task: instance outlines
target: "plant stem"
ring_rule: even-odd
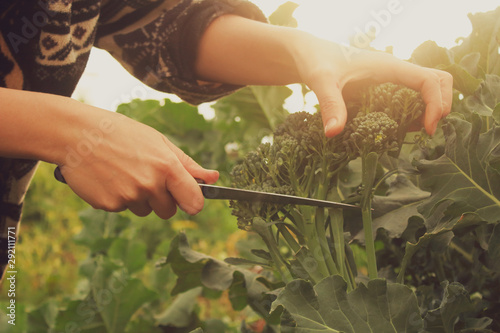
[[[300,245],[293,236],[290,232],[286,225],[282,224],[278,224],[277,227],[283,236],[285,240],[292,250],[296,253],[300,250]]]
[[[288,266],[285,260],[281,255],[278,248],[271,231],[267,223],[261,218],[253,218],[253,228],[261,237],[267,246],[272,259],[275,266],[283,281],[283,282],[287,283],[291,281],[292,272],[290,271]],[[287,270],[289,274],[286,274]]]
[[[317,236],[315,215],[312,207],[304,207],[301,209],[307,209],[307,212],[302,215],[310,217],[310,220],[304,220],[305,234],[305,238],[306,244],[317,264],[317,269],[322,276],[325,277],[329,276],[330,274],[328,267],[327,267],[323,253],[322,247]]]
[[[337,267],[333,259],[328,243],[326,236],[325,219],[325,213],[324,208],[317,208],[315,217],[316,219],[316,234],[320,244],[324,260],[331,276],[332,275],[339,274]],[[338,265],[341,266],[343,262],[338,262]]]
[[[376,169],[378,161],[378,154],[373,152],[362,157],[362,180],[364,188],[361,199],[361,205],[363,225],[365,240],[365,246],[367,257],[368,273],[369,279],[374,279],[378,278],[377,269],[374,237],[373,235],[372,222],[371,203],[373,192],[373,186],[375,181]]]
[[[331,228],[333,235],[333,239],[332,239],[334,246],[336,257],[336,261],[339,268],[339,274],[344,277],[345,281],[349,281],[349,278],[345,269],[345,263],[346,259],[345,250],[345,246],[343,230],[343,219],[342,210],[338,209],[329,209],[329,213],[331,224]]]
[[[368,275],[370,279],[375,279],[378,277],[377,270],[374,240],[372,226],[371,208],[371,204],[369,201],[367,204],[363,205],[362,210],[362,214],[363,224],[365,239],[365,245],[367,257]]]

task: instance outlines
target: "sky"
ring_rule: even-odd
[[[359,47],[366,43],[366,37],[376,33],[376,38],[370,45],[383,51],[386,47],[392,47],[394,55],[402,59],[408,59],[414,49],[427,40],[432,40],[441,46],[449,48],[457,44],[457,38],[469,35],[472,29],[467,14],[492,10],[499,6],[498,0],[417,0],[346,0],[342,1],[332,0],[293,0],[299,5],[294,14],[298,22],[298,29],[307,31],[319,37],[341,43],[347,44],[352,36]],[[114,111],[119,104],[128,102],[134,98],[149,99],[160,99],[169,98],[175,101],[179,100],[174,96],[158,92],[145,86],[129,74],[105,51],[93,49],[89,63],[73,97],[95,106]],[[268,16],[286,0],[251,0]],[[288,109],[301,108],[305,105],[301,102],[292,100],[288,102]],[[203,105],[202,109],[208,110],[208,105]]]

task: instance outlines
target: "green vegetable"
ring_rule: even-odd
[[[410,124],[422,114],[424,106],[419,94],[407,88],[388,83],[371,87],[357,96],[356,103],[350,106],[349,111],[356,116],[347,123],[344,132],[333,138],[325,137],[320,113],[299,112],[289,115],[284,122],[275,129],[272,143],[261,144],[256,150],[251,152],[233,169],[231,174],[233,186],[246,189],[288,194],[319,199],[340,201],[346,198],[339,176],[341,171],[354,159],[361,158],[363,167],[363,181],[360,200],[366,237],[369,276],[376,279],[377,273],[371,223],[371,202],[378,158],[385,153],[398,154]],[[253,222],[256,216],[268,223],[269,235],[276,235],[271,246],[267,236],[266,243],[271,253],[279,253],[272,248],[284,240],[293,254],[292,258],[275,257],[275,264],[283,279],[287,280],[282,271],[283,262],[293,277],[301,276],[290,262],[297,260],[302,267],[307,267],[311,260],[315,262],[313,271],[308,271],[310,280],[314,281],[335,274],[343,275],[351,290],[355,285],[354,278],[351,273],[355,269],[347,264],[343,231],[343,213],[335,210],[326,211],[322,208],[280,206],[275,204],[239,202],[232,201],[231,206],[233,215],[237,217],[239,228],[250,231],[254,229]],[[261,225],[258,234],[263,235]],[[275,228],[278,233],[270,232]]]

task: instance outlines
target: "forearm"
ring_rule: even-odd
[[[305,83],[317,96],[327,136],[334,136],[342,131],[347,118],[347,111],[343,97],[343,89],[349,84],[353,89],[358,84],[369,80],[374,83],[391,82],[404,85],[421,92],[423,100],[427,104],[424,120],[425,128],[429,134],[433,134],[440,118],[447,115],[450,111],[452,98],[452,78],[450,74],[439,70],[424,68],[396,58],[384,52],[375,52],[346,47],[314,36],[296,29],[275,26],[246,19],[238,16],[226,15],[214,20],[209,26],[202,37],[199,46],[195,70],[200,80],[242,85],[284,85],[294,83]]]
[[[293,41],[302,37],[305,33],[298,30],[284,27],[275,26],[232,15],[225,15],[215,20],[207,29],[200,42],[195,70],[200,79],[208,81],[242,85],[284,85],[301,81],[297,71],[292,49]]]
[[[82,139],[84,129],[98,128],[99,122],[95,117],[102,114],[101,118],[105,117],[107,111],[86,106],[81,103],[70,98],[47,94],[10,89],[0,88],[0,98],[1,102],[0,111],[0,156],[5,157],[35,159],[63,165],[65,158],[68,154],[68,149],[75,149],[75,143]]]

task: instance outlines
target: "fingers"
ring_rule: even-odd
[[[208,183],[214,183],[218,178],[218,171],[204,169],[188,156],[179,148],[166,139],[164,141],[173,153],[169,167],[165,171],[165,185],[166,189],[171,195],[180,208],[187,213],[192,215],[196,214],[203,208],[204,200],[201,190],[195,178],[201,179]]]
[[[216,182],[219,176],[218,171],[214,170],[209,170],[202,167],[194,161],[191,157],[187,155],[179,148],[169,141],[167,139],[166,142],[169,147],[176,156],[182,165],[188,172],[193,178],[201,179],[208,184],[212,184]]]
[[[395,71],[396,75],[395,83],[399,83],[415,90],[420,91],[422,98],[426,105],[424,120],[424,126],[428,134],[433,135],[436,130],[439,120],[449,114],[451,110],[453,95],[453,78],[451,74],[440,70],[425,68],[401,61],[399,69]]]
[[[134,202],[128,205],[128,209],[137,216],[144,217],[150,214],[153,210],[148,202]]]
[[[164,141],[172,153],[171,155],[166,158],[167,164],[163,172],[165,180],[163,184],[157,184],[156,189],[145,203],[129,205],[129,209],[135,214],[139,216],[144,216],[154,211],[156,215],[163,219],[168,219],[175,214],[178,206],[187,213],[193,215],[198,213],[203,207],[204,203],[204,199],[198,184],[194,178],[202,179],[207,183],[212,184],[217,180],[219,175],[217,171],[204,169],[175,145],[165,138]]]
[[[428,79],[425,80],[421,90],[421,94],[423,99],[426,104],[426,108],[424,120],[424,126],[428,134],[433,135],[436,131],[439,120],[449,114],[451,110],[452,92],[452,80],[451,75],[449,75],[433,70],[434,75],[430,75]]]
[[[318,84],[312,87],[311,88],[317,96],[322,116],[326,137],[332,137],[340,133],[344,128],[347,117],[347,112],[341,89],[337,80],[333,77],[326,77],[315,82]]]
[[[148,201],[148,204],[158,217],[165,220],[171,218],[176,213],[177,209],[177,204],[175,200],[169,192],[165,189],[164,191],[159,191],[156,195],[151,197]]]

